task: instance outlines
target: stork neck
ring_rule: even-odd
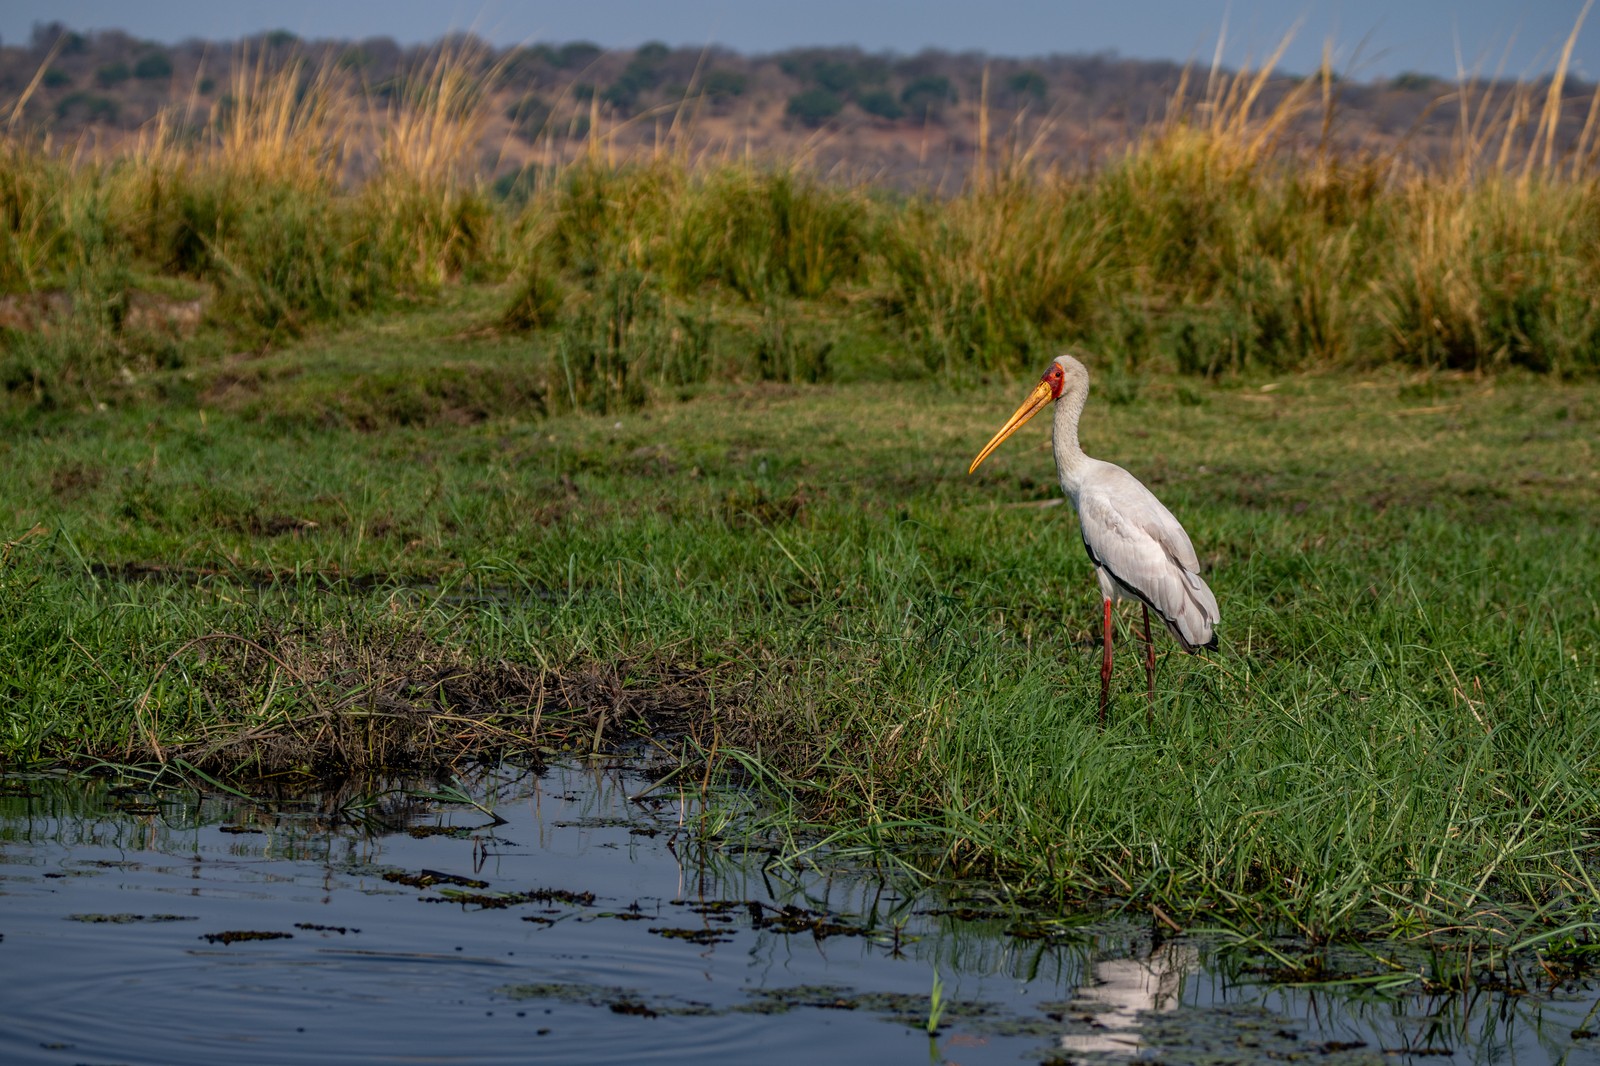
[[[1053,450],[1059,478],[1065,490],[1076,499],[1076,491],[1086,457],[1079,444],[1078,437],[1078,424],[1087,397],[1087,388],[1080,388],[1063,396],[1054,404],[1053,419]]]

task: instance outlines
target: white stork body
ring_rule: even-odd
[[[1199,562],[1191,540],[1175,517],[1145,486],[1121,467],[1086,456],[1078,444],[1078,425],[1088,392],[1088,372],[1078,360],[1065,354],[1054,361],[1033,392],[973,463],[969,472],[1046,403],[1053,402],[1053,450],[1060,484],[1077,511],[1083,542],[1097,571],[1104,607],[1101,713],[1104,718],[1111,671],[1111,604],[1118,600],[1138,600],[1144,607],[1147,685],[1153,699],[1154,650],[1149,631],[1149,611],[1153,609],[1187,653],[1217,646],[1215,627],[1220,618],[1216,599],[1199,574]]]

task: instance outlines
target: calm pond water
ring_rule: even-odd
[[[76,777],[10,776],[0,787],[0,1063],[598,1063],[1037,1062],[1600,1063],[1596,986],[1589,984],[1441,997],[1376,985],[1272,987],[1203,939],[1154,937],[1150,920],[1051,920],[1007,912],[970,894],[923,893],[822,854],[810,865],[775,864],[772,853],[698,844],[682,823],[694,814],[670,791],[635,800],[651,781],[627,766],[592,764],[487,773],[470,788],[503,824],[470,807],[404,793],[244,799],[223,793],[149,792]],[[925,1032],[938,981],[938,1034]]]

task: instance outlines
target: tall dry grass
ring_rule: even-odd
[[[481,154],[490,115],[486,93],[503,68],[474,44],[446,42],[415,70],[405,72],[381,109],[375,102],[367,125],[375,141],[376,170],[361,188],[360,200],[370,226],[381,236],[385,260],[394,263],[397,283],[408,289],[430,291],[495,258],[494,235],[496,218],[480,176],[488,169]]]
[[[1075,340],[1128,363],[1156,357],[1187,371],[1399,363],[1478,370],[1509,366],[1570,372],[1600,369],[1600,323],[1588,299],[1600,267],[1595,164],[1600,145],[1600,92],[1577,117],[1563,93],[1576,26],[1547,84],[1484,85],[1465,77],[1449,101],[1462,115],[1454,157],[1421,165],[1401,150],[1357,157],[1332,148],[1338,98],[1331,66],[1286,88],[1271,79],[1277,54],[1256,70],[1213,74],[1199,91],[1187,76],[1173,98],[1166,122],[1103,166],[1077,173],[1041,172],[1014,157],[1001,166],[999,180],[977,180],[952,201],[923,200],[890,221],[883,252],[890,309],[932,368],[1001,367],[1037,362],[1043,348]],[[1577,139],[1561,137],[1579,119]]]
[[[503,325],[552,332],[552,392],[578,404],[609,406],[712,377],[811,380],[840,373],[839,348],[890,347],[895,363],[953,376],[1032,366],[1062,343],[1085,345],[1121,367],[1161,366],[1193,373],[1391,363],[1482,370],[1513,366],[1567,373],[1600,370],[1600,319],[1588,299],[1600,274],[1600,204],[1594,174],[1600,150],[1600,96],[1569,93],[1570,38],[1553,74],[1538,85],[1461,80],[1438,104],[1457,111],[1457,146],[1446,161],[1417,161],[1403,147],[1361,156],[1335,148],[1340,93],[1331,66],[1297,82],[1275,75],[1276,54],[1254,69],[1184,78],[1158,128],[1097,165],[1070,172],[1041,166],[1030,143],[981,144],[970,182],[955,196],[890,197],[866,184],[822,180],[800,160],[754,162],[733,152],[692,153],[693,101],[671,118],[669,145],[643,161],[614,161],[598,110],[577,160],[535,174],[516,203],[496,201],[483,184],[495,163],[488,106],[499,71],[494,56],[447,44],[392,85],[363,86],[326,56],[237,62],[227,95],[207,109],[191,98],[158,121],[119,159],[55,153],[10,129],[0,156],[0,286],[10,291],[66,290],[100,317],[84,377],[106,372],[125,342],[116,310],[132,289],[164,281],[212,292],[212,322],[264,341],[391,301],[417,299],[457,280],[513,279]]]

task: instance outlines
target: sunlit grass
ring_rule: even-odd
[[[1600,220],[1588,128],[1564,157],[1533,86],[1465,109],[1459,158],[1431,170],[1398,155],[1352,160],[1290,139],[1298,117],[1331,106],[1327,71],[1261,111],[1262,72],[1214,80],[1145,141],[1083,174],[1040,172],[1021,151],[949,198],[895,196],[810,175],[800,164],[672,155],[617,165],[597,151],[536,181],[516,208],[487,199],[473,158],[481,62],[446,53],[378,107],[354,109],[338,76],[312,66],[243,70],[225,109],[195,128],[173,121],[121,161],[62,158],[13,138],[0,155],[0,285],[44,310],[5,334],[0,542],[0,751],[6,761],[190,758],[218,773],[315,772],[559,744],[591,750],[621,731],[672,727],[701,779],[754,782],[791,833],[797,822],[938,873],[982,873],[1032,893],[1154,902],[1187,921],[1289,921],[1317,936],[1370,925],[1505,932],[1558,915],[1593,916],[1600,694],[1595,387],[1580,378],[1600,366]],[[968,479],[964,466],[1019,395],[1008,381],[1069,341],[1087,348],[1095,381],[1084,444],[1136,472],[1183,518],[1223,607],[1221,654],[1163,659],[1151,728],[1133,655],[1122,656],[1110,726],[1098,728],[1094,584],[1040,430]],[[206,301],[194,335],[139,324],[136,295]],[[349,137],[373,138],[373,172],[349,173]]]
[[[836,830],[839,844],[894,847],[932,872],[982,872],[1037,893],[1147,897],[1188,920],[1288,919],[1318,936],[1370,921],[1491,927],[1591,905],[1600,677],[1592,441],[1600,413],[1592,387],[1503,378],[1300,376],[1219,386],[1126,376],[1093,393],[1084,444],[1136,471],[1183,517],[1224,608],[1219,655],[1163,657],[1152,729],[1147,727],[1139,666],[1124,644],[1109,728],[1097,727],[1096,590],[1067,506],[1059,506],[1043,430],[970,479],[963,467],[1016,397],[1014,385],[954,391],[928,381],[793,391],[772,386],[710,391],[685,402],[605,415],[530,416],[506,386],[522,366],[514,339],[453,337],[449,319],[398,317],[269,360],[242,396],[39,419],[6,453],[13,473],[0,514],[13,541],[36,522],[48,529],[9,548],[0,587],[8,759],[151,756],[262,723],[310,722],[405,671],[380,650],[411,647],[465,675],[510,663],[528,683],[614,665],[632,704],[693,677],[698,710],[682,725],[713,772],[756,773],[780,811]],[[471,366],[477,406],[433,408],[373,392],[364,422],[285,416],[354,380],[446,383]],[[306,677],[193,639],[214,632],[261,643]],[[343,671],[308,673],[320,646],[373,649]],[[590,743],[565,717],[561,743]]]

